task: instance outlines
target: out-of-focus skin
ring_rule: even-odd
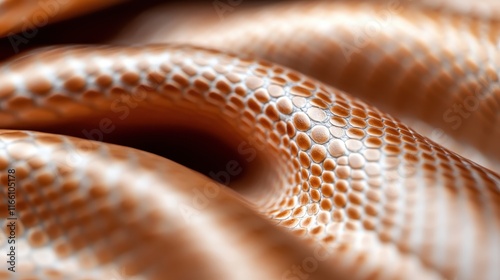
[[[94,11],[118,3],[126,1],[122,0],[35,0],[0,0],[0,34],[4,36],[22,32],[33,33],[32,29],[37,29],[46,26],[47,24],[70,18]]]
[[[470,18],[455,4],[443,1],[439,8],[418,8],[396,0],[389,4],[349,4],[333,2],[286,2],[268,6],[245,7],[239,0],[226,3],[224,14],[214,6],[169,6],[139,15],[107,42],[121,45],[69,46],[40,49],[3,61],[0,68],[0,181],[3,186],[15,181],[17,257],[17,273],[0,270],[0,279],[232,279],[450,279],[498,279],[500,275],[500,177],[493,170],[498,170],[498,60],[499,24],[491,17],[499,10],[477,10]],[[186,128],[222,140],[225,149],[234,152],[221,167],[214,167],[204,176],[168,160],[143,151],[90,140],[125,142],[126,138],[143,138],[144,127],[159,129]],[[454,149],[464,155],[472,148],[476,159],[490,170],[448,149],[442,135],[434,142],[385,112],[393,113],[431,136],[437,127],[457,138]],[[478,104],[456,129],[443,116],[448,109],[474,96]],[[363,28],[373,20],[381,25],[379,30],[367,34]],[[1,189],[0,209],[7,209],[8,188]],[[8,252],[8,229],[0,238],[1,252]],[[195,149],[205,138],[188,141],[188,149]],[[1,218],[9,218],[10,212],[0,210]],[[169,139],[157,139],[168,147]],[[157,42],[176,44],[142,45]],[[208,151],[200,151],[199,161]]]

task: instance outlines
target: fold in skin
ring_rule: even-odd
[[[405,1],[389,1],[385,3],[369,4],[359,0],[357,4],[317,1],[297,1],[264,6],[223,8],[215,8],[209,5],[168,5],[148,11],[134,19],[111,43],[125,44],[144,43],[175,43],[190,44],[223,50],[241,55],[263,58],[290,67],[336,87],[379,107],[397,117],[424,135],[460,154],[498,173],[500,164],[500,124],[500,93],[498,72],[500,68],[500,57],[497,49],[500,44],[500,20],[467,16],[445,5],[439,5],[441,10],[418,8]]]
[[[499,11],[496,1],[398,1],[371,1],[372,3],[298,2],[246,7],[247,2],[231,1],[231,6],[186,6],[174,4],[139,15],[108,43],[133,44],[176,42],[183,45],[99,46],[76,46],[43,49],[8,60],[0,66],[0,129],[0,179],[3,186],[9,185],[9,170],[15,170],[18,272],[0,271],[0,279],[162,279],[457,279],[500,279],[500,179],[497,174],[500,150],[498,71]],[[145,126],[167,127],[175,125],[194,129],[225,140],[241,157],[216,172],[230,178],[246,160],[250,173],[229,188],[167,160],[132,148],[25,130],[47,131],[96,139]],[[27,26],[38,27],[119,1],[0,1],[0,35],[18,32],[26,37]],[[9,252],[8,229],[0,235],[1,252]],[[7,209],[7,188],[1,188],[0,209]],[[8,212],[1,210],[0,217],[7,218]]]
[[[319,279],[333,278],[344,279],[340,270],[334,272],[335,267],[325,249],[314,251],[270,223],[233,192],[201,175],[166,159],[134,149],[63,136],[40,133],[2,130],[0,136],[3,149],[9,156],[2,153],[2,170],[6,161],[16,172],[19,216],[17,238],[19,262],[16,273],[0,272],[1,279],[19,279],[24,276],[33,279],[63,279],[127,279],[132,276],[138,279],[280,279],[283,273],[309,257],[319,256],[322,261],[311,275]],[[2,252],[7,251],[6,240],[2,237]],[[6,200],[2,198],[1,207],[7,209]],[[5,169],[2,175],[2,183],[6,182]]]
[[[157,45],[136,47],[76,46],[41,50],[3,64],[0,78],[2,128],[43,128],[52,125],[95,128],[93,134],[113,133],[111,127],[128,130],[137,125],[151,124],[158,127],[171,122],[206,130],[233,143],[254,169],[254,175],[243,180],[236,193],[155,156],[128,148],[31,132],[5,132],[1,134],[0,166],[3,170],[2,183],[7,184],[7,169],[16,169],[18,214],[24,230],[18,234],[19,241],[25,243],[22,256],[27,267],[22,270],[40,277],[48,270],[101,278],[110,270],[126,279],[132,274],[147,279],[303,279],[349,278],[412,279],[418,274],[427,279],[456,278],[496,279],[500,274],[498,265],[500,223],[498,175],[432,142],[390,116],[359,100],[287,68],[264,61],[243,59],[213,50],[184,46]],[[234,167],[228,166],[226,172],[233,173]]]

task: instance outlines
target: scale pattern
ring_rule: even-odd
[[[344,92],[289,68],[270,62],[200,47],[181,45],[152,45],[139,47],[77,46],[41,49],[3,63],[0,67],[0,181],[4,187],[9,184],[9,170],[15,170],[17,225],[18,272],[0,271],[0,279],[306,279],[496,279],[500,278],[500,176],[421,135],[390,115]],[[202,124],[219,135],[239,142],[238,148],[250,163],[263,163],[259,183],[250,185],[240,193],[163,158],[135,149],[59,135],[23,130],[97,118],[103,131],[110,126],[111,116],[124,119],[123,125],[145,125],[153,119],[159,123],[166,122],[178,114],[190,114],[189,122]],[[497,74],[496,53],[491,51],[485,73],[493,83]],[[0,251],[8,252],[9,220],[5,220],[0,238]],[[484,93],[488,97],[483,106],[495,106],[496,92],[492,84]],[[7,188],[1,188],[0,209],[7,209]],[[492,29],[487,48],[494,48],[497,29]],[[140,114],[124,115],[124,104]],[[302,10],[306,18],[318,9]],[[244,46],[249,42],[237,39],[233,44]],[[288,49],[288,60],[295,54],[293,46]],[[287,13],[296,16],[298,4]],[[1,210],[0,217],[4,220],[10,213]],[[321,79],[317,69],[309,73]],[[133,120],[133,116],[152,115]],[[230,36],[221,31],[216,36]]]
[[[37,115],[37,122],[56,122],[70,115],[84,116],[111,108],[113,101],[124,96],[141,99],[145,106],[159,107],[166,111],[173,108],[197,111],[201,116],[217,115],[248,141],[262,146],[267,156],[275,162],[274,184],[255,188],[249,196],[259,208],[247,207],[263,214],[273,222],[325,248],[344,251],[346,255],[359,254],[354,264],[343,264],[341,270],[363,262],[365,269],[357,273],[360,277],[379,274],[380,278],[409,276],[415,271],[423,271],[435,276],[494,279],[500,273],[494,263],[498,259],[499,203],[498,176],[428,140],[391,117],[356,99],[291,70],[263,61],[244,60],[214,51],[181,46],[136,47],[73,47],[43,50],[3,65],[1,80],[3,127],[19,123],[28,123]],[[28,248],[42,248],[26,254],[35,272],[40,268],[65,270],[65,263],[38,256],[36,251],[71,262],[74,255],[81,255],[85,262],[72,265],[96,267],[118,259],[118,253],[127,252],[133,260],[141,255],[130,241],[142,235],[162,233],[157,242],[167,247],[173,234],[164,234],[183,223],[161,222],[183,209],[168,209],[178,192],[168,187],[170,179],[162,181],[161,160],[145,153],[87,141],[79,147],[73,139],[36,133],[7,131],[2,133],[2,183],[6,184],[6,169],[15,168],[17,173],[19,214],[24,230],[20,233]],[[148,278],[166,273],[159,262],[151,262],[151,270],[133,272]],[[151,227],[145,232],[118,230],[122,227],[140,228],[141,221],[149,225],[151,219],[158,222],[158,231]],[[113,236],[101,235],[103,224],[115,229],[119,238],[110,244],[100,239]],[[404,265],[394,271],[386,259],[398,260]],[[37,75],[27,75],[37,63],[43,70]],[[127,167],[140,176],[132,179]],[[123,211],[139,220],[124,218]],[[182,274],[182,265],[177,272],[189,279],[189,273]],[[138,201],[149,202],[135,206]],[[154,179],[156,184],[145,184]]]
[[[500,165],[500,148],[497,143],[500,136],[500,87],[498,74],[500,70],[500,58],[498,50],[500,43],[500,21],[496,20],[484,20],[449,11],[421,10],[406,6],[407,1],[390,1],[384,4],[322,2],[312,1],[307,3],[299,2],[271,5],[265,8],[238,9],[220,20],[203,5],[190,14],[171,7],[150,11],[132,22],[122,34],[118,34],[111,42],[130,44],[138,41],[148,43],[185,43],[263,58],[290,67],[367,101],[401,120],[422,134],[440,143],[445,143],[448,148],[496,172]],[[158,19],[165,15],[164,25],[157,26]],[[176,22],[186,22],[178,27]]]

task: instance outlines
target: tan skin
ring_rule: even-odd
[[[421,108],[429,108],[422,121],[427,124],[450,124],[439,117],[442,113],[463,101],[449,91],[450,99],[419,99],[441,90],[440,86],[418,78],[435,73],[434,79],[451,83],[445,73],[426,71],[416,76],[403,74],[398,77],[407,82],[389,88],[381,83],[401,71],[418,71],[393,62],[403,61],[404,50],[394,52],[398,59],[383,57],[381,65],[373,64],[372,57],[390,49],[380,33],[364,50],[365,56],[352,56],[350,62],[333,63],[320,59],[313,48],[302,48],[287,29],[270,41],[258,41],[274,31],[268,15],[286,6],[268,6],[259,21],[266,29],[254,24],[251,29],[261,33],[247,39],[232,30],[249,28],[249,23],[238,19],[255,17],[257,10],[242,5],[220,23],[207,9],[205,25],[194,31],[196,21],[180,26],[188,31],[148,33],[119,33],[110,42],[177,42],[196,43],[212,48],[221,48],[221,38],[233,40],[232,54],[190,46],[163,45],[132,47],[73,46],[35,50],[29,57],[25,53],[3,62],[0,77],[0,95],[2,103],[0,164],[2,184],[9,184],[8,170],[15,170],[17,225],[16,238],[28,244],[26,251],[37,271],[15,266],[19,274],[0,274],[12,278],[22,274],[40,279],[44,274],[101,279],[140,277],[147,279],[322,279],[413,278],[418,275],[426,279],[458,278],[495,279],[500,273],[496,265],[500,227],[499,175],[434,142],[382,111],[350,95],[348,91],[375,103],[373,96],[382,87],[396,100],[383,108],[393,113],[406,108],[398,117],[423,116]],[[494,169],[498,150],[478,134],[486,132],[493,144],[497,127],[490,117],[494,92],[485,90],[477,110],[457,113],[463,123],[457,130],[444,125],[443,131],[466,138],[464,146],[450,147],[465,152],[469,146],[487,154],[483,161]],[[281,14],[282,20],[303,13],[302,25],[336,4],[296,4]],[[436,11],[405,10],[396,14],[397,20],[440,19]],[[138,148],[180,160],[191,149],[198,173],[159,156],[132,148]],[[374,14],[369,11],[339,4],[338,10],[352,11],[351,18]],[[129,28],[151,25],[155,15],[131,22]],[[490,43],[498,40],[497,23],[491,20],[490,25]],[[271,62],[257,60],[256,55],[298,69],[314,78]],[[381,75],[363,76],[363,65],[367,64]],[[435,69],[432,52],[423,66]],[[494,78],[494,73],[487,69],[476,76]],[[267,47],[274,43],[283,51],[281,56]],[[42,248],[47,248],[55,254],[39,258]],[[42,131],[52,133],[16,132],[11,129]],[[318,30],[310,39],[325,40]],[[88,139],[133,146],[127,148]],[[402,36],[390,26],[383,31]],[[316,79],[347,90],[347,94]],[[79,256],[76,265],[70,265],[72,256]],[[315,62],[309,68],[303,57]],[[170,13],[182,12],[169,5]],[[351,43],[348,28],[344,39]],[[410,92],[403,99],[397,92]],[[13,30],[4,23],[2,31]],[[358,80],[372,83],[364,87]],[[8,208],[3,199],[1,209]],[[410,37],[397,37],[402,42]]]

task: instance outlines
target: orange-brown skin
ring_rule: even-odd
[[[448,5],[448,9],[420,9],[406,5],[412,2],[400,0],[376,5],[363,3],[309,2],[281,3],[265,7],[239,8],[221,13],[222,19],[207,5],[190,6],[183,9],[171,5],[142,14],[126,26],[125,30],[109,41],[118,44],[145,43],[186,43],[220,49],[235,53],[259,57],[293,68],[365,100],[401,119],[418,131],[435,141],[445,144],[453,150],[495,171],[500,171],[500,147],[497,143],[500,138],[499,98],[500,93],[498,72],[500,68],[500,57],[497,50],[500,43],[500,17],[485,19],[463,15]],[[500,9],[490,9],[492,14]],[[165,18],[160,25],[159,18]]]
[[[90,279],[307,279],[498,279],[500,270],[496,264],[500,258],[500,177],[495,173],[443,147],[367,103],[300,73],[274,63],[208,49],[184,45],[133,46],[77,46],[43,49],[5,62],[0,69],[0,126],[5,129],[0,132],[0,179],[4,187],[8,182],[8,169],[15,169],[17,189],[18,240],[27,244],[20,248],[27,263],[15,274],[5,270],[0,273],[4,279],[17,279],[22,275],[38,278]],[[49,127],[97,127],[106,135],[112,126],[124,130],[151,124],[161,126],[177,124],[225,138],[229,148],[237,150],[250,167],[250,174],[233,186],[237,192],[165,159],[134,149],[64,136],[8,129],[43,129]],[[240,51],[266,56],[261,43]],[[282,63],[293,63],[293,44],[285,50]],[[496,126],[477,118],[475,124],[495,131]],[[322,79],[321,70],[302,69]],[[7,209],[6,199],[0,199],[0,209]],[[216,48],[218,41],[214,38],[206,43]],[[221,31],[215,37],[233,36]],[[9,214],[2,210],[0,216],[5,219]],[[228,164],[227,173],[235,169]]]
[[[48,24],[87,13],[120,2],[124,2],[124,0],[24,0],[20,1],[16,0],[4,0],[0,2],[0,34],[10,36],[19,33],[23,33],[28,36],[35,33],[40,28],[42,28]]]

